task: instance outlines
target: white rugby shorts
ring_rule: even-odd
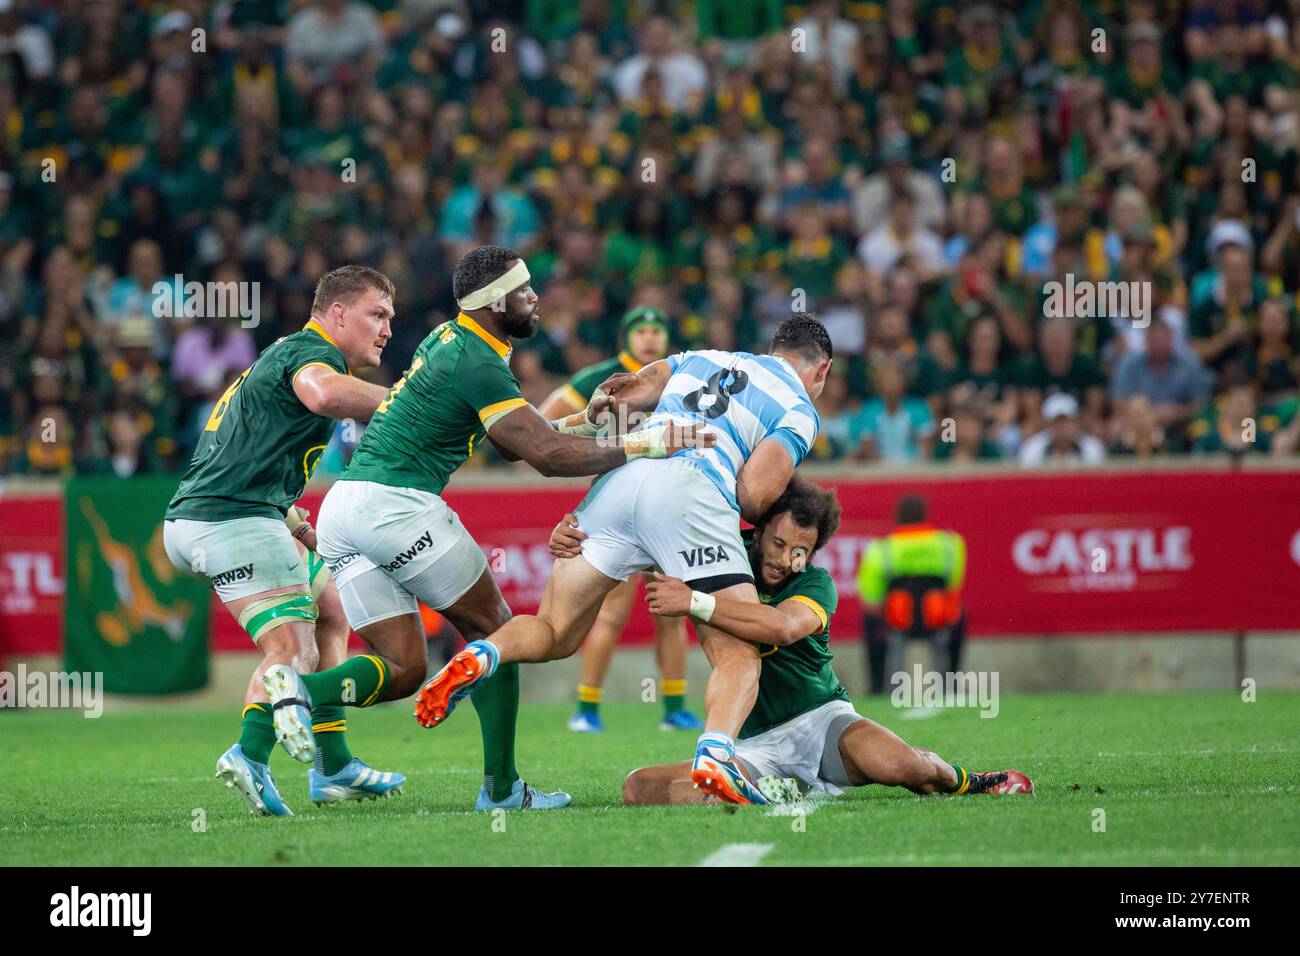
[[[796,779],[803,789],[814,789],[834,795],[842,793],[850,785],[838,752],[839,738],[848,726],[863,719],[848,700],[832,700],[760,734],[735,741],[735,756],[753,771],[755,781],[769,775]],[[827,752],[830,747],[836,748],[834,753]]]
[[[203,521],[181,518],[170,519],[164,522],[163,542],[166,553],[173,566],[188,576],[206,577],[221,600],[227,602],[273,590],[295,586],[310,587],[308,570],[290,532],[282,519],[266,517],[246,517],[216,521]]]
[[[637,459],[599,477],[575,512],[580,529],[588,536],[582,543],[583,555],[597,570],[609,577],[623,581],[636,572],[657,566],[664,574],[681,579],[704,594],[753,580],[752,568],[740,535],[739,516],[710,480],[688,458],[676,457],[663,460]]]
[[[355,630],[393,616],[417,613],[419,600],[439,611],[459,600],[487,569],[486,558],[454,512],[439,495],[416,489],[395,487],[368,481],[339,480],[328,490],[317,517],[317,550],[330,569],[350,626]]]

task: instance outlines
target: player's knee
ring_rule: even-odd
[[[498,598],[496,601],[473,613],[464,622],[464,627],[460,628],[466,642],[488,638],[507,624],[512,618],[512,613],[503,598]]]
[[[275,628],[260,636],[258,646],[265,658],[278,663],[289,663],[297,669],[302,670],[300,664],[310,662],[312,666],[305,670],[309,673],[314,671],[318,654],[311,631],[286,624]]]
[[[304,643],[300,645],[295,657],[293,667],[300,673],[313,673],[317,671],[320,659],[319,651],[314,643]]]
[[[623,801],[625,805],[638,805],[646,802],[648,781],[644,769],[637,769],[628,774],[623,783]]]
[[[425,669],[422,661],[419,666],[412,662],[390,662],[392,669],[391,680],[384,695],[384,700],[393,700],[405,698],[415,693],[423,683],[426,676]]]

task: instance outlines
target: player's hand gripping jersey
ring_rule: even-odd
[[[787,450],[795,466],[804,459],[816,438],[820,420],[802,383],[787,360],[769,355],[700,350],[667,358],[672,373],[646,426],[670,421],[682,424],[702,423],[719,438],[712,448],[684,449],[665,461],[636,460],[599,478],[575,513],[588,537],[583,543],[583,557],[603,574],[621,580],[652,565],[706,593],[754,580],[740,535],[736,486],[738,473],[760,443],[771,438]]]

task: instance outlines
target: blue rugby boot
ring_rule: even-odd
[[[489,811],[497,809],[543,810],[558,809],[569,806],[572,799],[569,794],[563,791],[547,792],[538,790],[520,780],[515,780],[511,795],[500,801],[493,801],[486,785],[481,788],[475,805],[476,811]]]
[[[355,757],[335,774],[327,775],[313,768],[308,773],[310,799],[317,805],[391,797],[395,794],[400,794],[406,779],[401,773],[377,771]]]
[[[569,730],[581,733],[600,733],[605,731],[603,720],[598,712],[587,713],[583,712],[576,712],[568,719],[567,726]]]
[[[215,777],[224,781],[226,787],[237,791],[246,800],[252,815],[293,816],[292,811],[288,808],[279,794],[268,765],[250,760],[243,752],[237,742],[217,760]]]
[[[660,724],[661,731],[688,730],[693,730],[697,731],[703,729],[703,723],[698,716],[687,710],[680,710],[670,713],[665,713]]]

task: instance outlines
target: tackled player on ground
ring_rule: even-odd
[[[762,666],[757,700],[735,744],[735,758],[751,784],[774,802],[787,802],[813,790],[837,796],[847,788],[874,784],[903,787],[917,794],[1033,793],[1030,778],[1015,770],[977,773],[949,763],[932,751],[911,747],[888,729],[858,714],[832,668],[829,621],[837,606],[837,587],[827,570],[810,564],[812,558],[837,530],[841,511],[832,492],[795,478],[766,516],[746,536],[747,554],[761,598],[759,604],[718,597],[709,622],[758,646]],[[624,802],[629,805],[696,803],[712,798],[700,792],[692,778],[692,761],[636,769],[624,780]],[[678,618],[692,614],[692,589],[679,579],[657,576],[648,586],[647,602],[654,615]],[[572,527],[567,515],[552,535],[551,551],[564,560],[580,554],[583,534]]]

